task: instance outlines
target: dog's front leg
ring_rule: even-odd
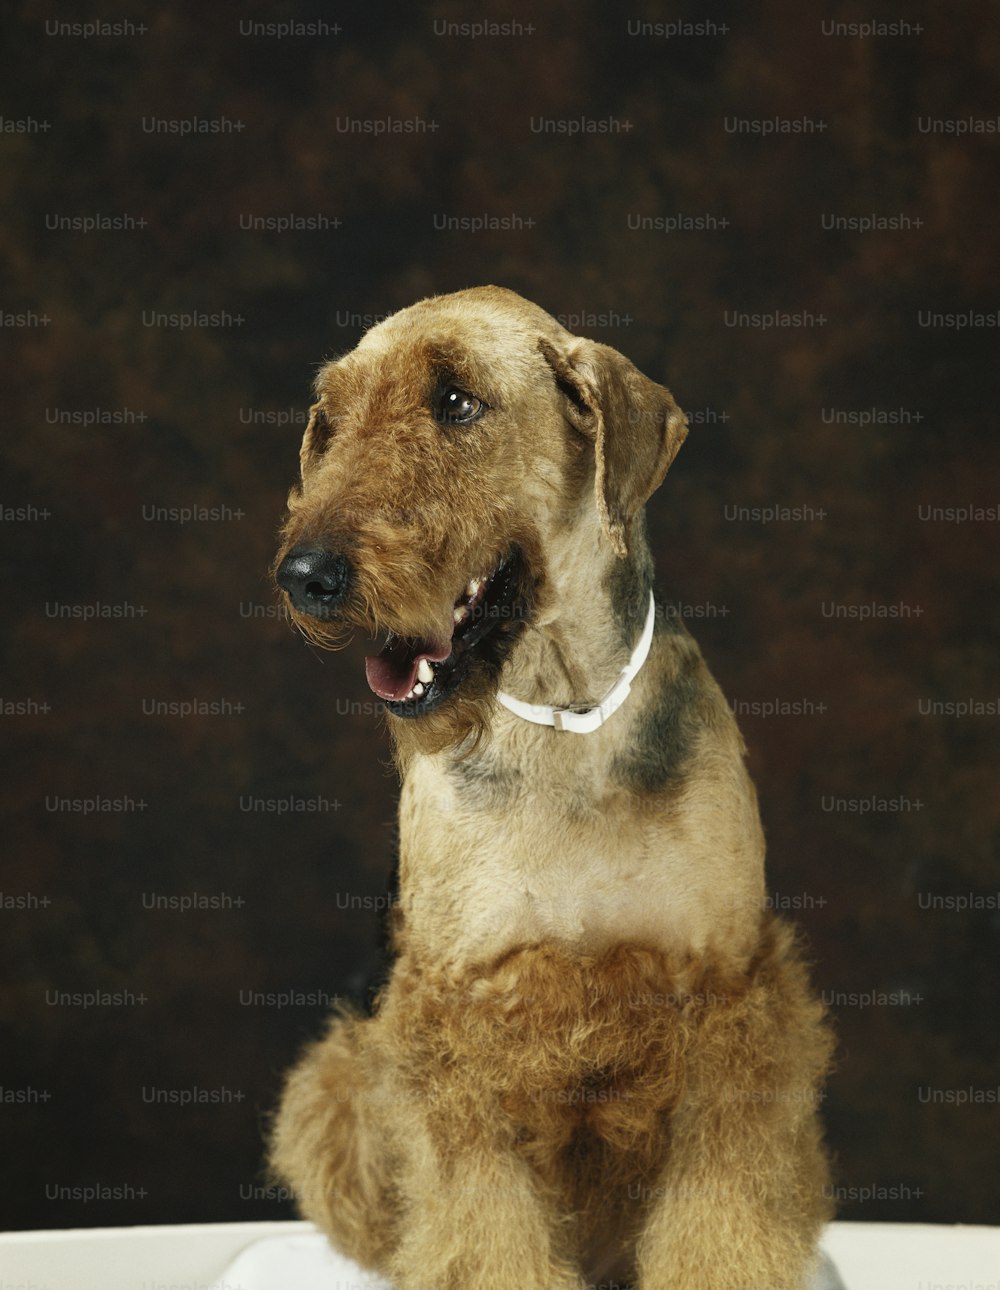
[[[820,1004],[812,995],[788,928],[775,921],[769,934],[771,941],[750,981],[732,993],[709,1001],[685,1057],[684,1092],[672,1115],[670,1153],[651,1196],[637,1249],[640,1290],[806,1290],[816,1264],[818,1237],[832,1210],[818,1112],[832,1044]]]
[[[810,1290],[817,1262],[817,1243],[823,1219],[800,1191],[819,1185],[819,1175],[808,1168],[797,1178],[762,1178],[759,1174],[763,1161],[756,1159],[753,1179],[742,1163],[718,1157],[686,1178],[675,1168],[667,1168],[656,1191],[663,1197],[651,1213],[638,1245],[638,1290]],[[716,1154],[707,1141],[701,1149]],[[816,1152],[813,1162],[817,1170],[821,1159]],[[691,1137],[681,1149],[686,1155]]]
[[[400,1243],[393,1258],[391,1278],[397,1290],[512,1290],[512,1286],[535,1290],[583,1290],[585,1283],[565,1245],[565,1223],[556,1217],[555,1207],[543,1196],[530,1167],[513,1152],[483,1141],[456,1148],[453,1131],[445,1149],[427,1133],[419,1130],[410,1138],[401,1184],[404,1207]]]

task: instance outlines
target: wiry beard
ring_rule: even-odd
[[[311,644],[323,650],[338,651],[350,643],[358,631],[373,638],[390,629],[389,625],[380,619],[373,605],[368,603],[364,598],[352,595],[347,604],[326,618],[300,612],[291,605],[282,592],[281,598],[294,628]]]
[[[520,614],[503,622],[478,643],[455,689],[435,708],[414,717],[399,716],[386,707],[383,719],[390,735],[394,763],[401,778],[413,757],[451,751],[456,758],[468,757],[487,740],[500,708],[497,697],[502,667],[525,629],[530,629],[537,587],[526,569],[522,568],[517,597]],[[399,632],[399,619],[380,611],[376,598],[364,594],[356,584],[343,604],[327,619],[304,614],[285,602],[294,627],[313,645],[324,650],[342,650],[358,631],[374,639],[386,631]]]
[[[532,597],[530,588],[523,587],[524,617],[511,621],[492,633],[480,646],[460,685],[440,707],[415,719],[401,718],[387,711],[387,726],[392,740],[394,761],[401,777],[414,756],[435,754],[450,750],[454,758],[461,759],[472,754],[488,740],[500,708],[497,696],[503,666],[525,630],[531,630],[530,608]]]
[[[416,755],[431,755],[450,750],[457,759],[469,756],[487,741],[499,706],[496,698],[498,683],[491,670],[477,665],[464,680],[460,688],[439,708],[415,719],[400,718],[386,711],[386,724],[391,738],[394,763],[401,778]]]

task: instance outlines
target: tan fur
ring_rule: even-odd
[[[571,336],[543,311],[505,290],[485,287],[424,301],[376,326],[352,353],[323,369],[279,559],[303,540],[350,553],[357,577],[334,622],[297,616],[310,638],[333,647],[352,627],[434,640],[450,633],[451,606],[470,576],[488,571],[513,543],[525,554],[531,617],[497,674],[478,666],[457,698],[418,720],[388,719],[403,782],[400,803],[400,902],[394,921],[395,968],[370,1020],[344,1011],[290,1075],[272,1136],[272,1167],[341,1250],[408,1290],[560,1290],[635,1278],[642,1290],[802,1290],[828,1210],[817,1109],[831,1041],[788,927],[764,913],[763,838],[738,729],[694,642],[660,604],[651,653],[624,706],[598,731],[583,736],[528,724],[496,703],[498,687],[531,703],[592,706],[610,687],[629,658],[644,619],[651,569],[641,508],[673,460],[687,427],[671,396],[611,349]],[[434,370],[443,366],[490,406],[487,416],[457,434],[428,415]]]

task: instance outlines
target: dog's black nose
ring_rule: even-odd
[[[276,572],[276,580],[289,597],[295,610],[321,618],[331,616],[345,599],[350,580],[351,566],[346,556],[320,548],[296,547],[283,559]]]

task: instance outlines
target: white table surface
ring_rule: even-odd
[[[310,1224],[299,1222],[262,1222],[0,1233],[0,1286],[5,1290],[152,1290],[174,1286],[189,1290],[382,1290],[384,1284],[333,1252]],[[823,1247],[835,1263],[848,1290],[1000,1290],[1000,1228],[843,1222],[831,1224],[824,1236]]]

